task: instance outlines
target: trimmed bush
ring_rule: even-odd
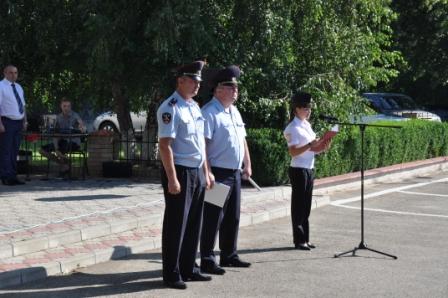
[[[366,127],[365,133],[364,168],[369,169],[387,166],[400,163],[442,156],[448,156],[448,123],[441,123],[413,120],[399,123],[379,123],[383,125],[401,125],[401,129],[375,127]],[[247,139],[252,160],[253,174],[254,180],[265,186],[285,184],[288,180],[287,169],[289,167],[290,159],[287,149],[287,144],[280,129],[248,129]],[[333,141],[331,150],[316,157],[316,174],[318,178],[343,174],[361,170],[360,158],[361,150],[360,128],[356,127],[347,127],[342,129]]]
[[[283,137],[281,130],[275,129],[262,128],[260,129],[248,129],[247,132],[248,133],[247,140],[251,156],[253,176],[254,180],[261,185],[278,185],[286,183],[288,179],[287,171],[290,160],[287,150],[286,140]]]

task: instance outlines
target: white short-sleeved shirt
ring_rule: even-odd
[[[310,123],[306,120],[300,120],[299,118],[295,117],[293,121],[290,122],[283,132],[288,144],[288,147],[295,146],[300,147],[304,146],[312,141],[316,139],[316,135],[312,129]],[[299,155],[292,157],[291,162],[291,167],[303,168],[310,169],[314,169],[314,160],[315,152],[308,150],[303,153]]]
[[[13,120],[20,120],[24,118],[24,112],[20,113],[16,97],[15,97],[12,86],[11,87],[12,82],[8,81],[5,77],[0,83],[0,116],[6,117]],[[25,105],[24,92],[22,88],[18,83],[14,83],[15,86],[23,105],[25,112]]]
[[[211,101],[206,104],[202,109],[202,114],[206,120],[204,132],[205,138],[210,140],[207,145],[207,157],[211,166],[229,169],[241,169],[243,161],[245,150],[244,146],[246,134],[245,125],[239,112],[236,107],[232,105],[226,110],[217,98],[213,97]]]
[[[198,105],[194,100],[186,101],[179,93],[175,92],[158,107],[157,113],[158,127],[158,138],[173,138],[171,145],[174,157],[174,164],[197,168],[201,167],[205,160],[204,118]]]

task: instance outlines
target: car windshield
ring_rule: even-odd
[[[393,109],[415,109],[418,107],[415,103],[411,98],[403,96],[388,96],[383,98],[392,108]]]
[[[392,110],[411,109],[415,109],[418,107],[413,100],[406,96],[402,96],[388,95],[386,96],[381,96],[369,97],[369,100],[373,106],[376,111]]]

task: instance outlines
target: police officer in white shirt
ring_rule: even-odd
[[[312,106],[312,99],[310,94],[303,92],[298,92],[292,96],[291,103],[291,107],[294,118],[284,130],[284,135],[287,141],[289,154],[292,156],[289,172],[289,176],[292,188],[291,199],[291,212],[293,235],[294,247],[301,250],[309,250],[316,247],[309,240],[309,217],[311,208],[314,180],[314,158],[317,150],[320,150],[323,141],[318,140],[309,122]],[[330,145],[329,141],[324,144],[325,151]]]
[[[0,83],[0,174],[1,180],[4,185],[19,185],[25,183],[17,178],[17,157],[19,150],[22,135],[21,134],[22,130],[26,130],[27,123],[25,109],[25,101],[23,89],[16,81],[18,77],[18,69],[13,65],[7,65],[4,69],[4,78]]]
[[[234,104],[238,96],[238,84],[237,80],[240,76],[240,69],[233,65],[220,70],[214,78],[214,97],[201,110],[206,119],[205,134],[210,178],[213,185],[213,180],[230,186],[229,193],[223,208],[214,205],[206,202],[204,206],[204,216],[201,235],[200,251],[201,255],[201,271],[209,273],[222,275],[226,271],[221,267],[249,267],[250,263],[241,260],[237,254],[237,244],[240,215],[241,181],[241,176],[248,177],[252,175],[250,156],[245,137],[246,133],[244,123],[238,110]],[[219,231],[220,266],[215,262],[214,247]]]
[[[176,83],[177,81],[176,91],[162,103],[157,112],[159,145],[160,154],[163,165],[161,174],[166,206],[163,220],[162,243],[163,279],[166,286],[178,289],[186,289],[185,281],[206,281],[211,280],[210,276],[202,275],[195,262],[198,245],[204,200],[205,189],[209,186],[205,152],[204,125],[204,119],[198,105],[192,98],[197,94],[201,80],[201,71],[204,65],[204,61],[197,61],[178,68]]]

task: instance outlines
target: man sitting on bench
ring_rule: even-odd
[[[53,138],[53,142],[45,145],[39,150],[40,154],[46,157],[46,158],[59,164],[60,166],[61,175],[67,175],[70,169],[68,163],[68,159],[65,154],[74,151],[80,150],[81,141],[79,137],[75,138],[70,138],[59,137]],[[79,115],[71,109],[71,102],[67,97],[63,97],[60,102],[61,113],[57,115],[54,127],[54,133],[69,134],[85,132],[86,128],[82,120]]]

